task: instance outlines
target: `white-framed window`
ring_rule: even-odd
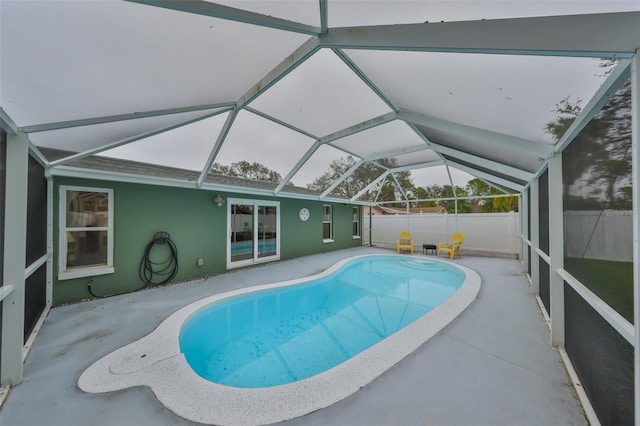
[[[112,189],[70,186],[60,186],[59,217],[59,271],[58,278],[61,280],[113,273],[113,226],[114,196]]]
[[[360,208],[356,206],[355,205],[352,209],[352,235],[354,239],[360,238]]]
[[[332,216],[332,205],[323,205],[323,242],[333,242]]]

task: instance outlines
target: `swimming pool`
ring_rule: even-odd
[[[180,348],[189,364],[199,376],[219,384],[247,388],[269,387],[293,382],[313,376],[334,367],[386,338],[427,313],[453,295],[464,281],[465,274],[451,265],[425,260],[409,259],[387,256],[354,260],[329,276],[296,286],[254,293],[215,304],[193,316],[183,327],[180,336]]]
[[[168,317],[150,334],[101,358],[85,371],[78,380],[78,386],[84,391],[97,393],[114,391],[136,386],[148,386],[161,403],[180,416],[196,422],[218,424],[267,424],[294,418],[333,404],[358,391],[415,350],[455,318],[475,299],[480,287],[480,278],[473,270],[442,260],[434,260],[424,263],[415,256],[394,255],[395,258],[417,263],[418,268],[428,269],[430,263],[441,265],[453,265],[466,276],[459,289],[438,306],[382,340],[332,368],[298,381],[269,387],[244,388],[219,384],[200,377],[190,366],[180,348],[180,332],[190,320],[213,305],[239,299],[250,293],[292,288],[306,282],[322,279],[361,259],[381,259],[389,255],[367,255],[345,259],[322,273],[307,278],[245,288],[211,296],[186,306]]]

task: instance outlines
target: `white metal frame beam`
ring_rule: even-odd
[[[479,20],[473,21],[332,28],[320,37],[323,45],[331,48],[474,53],[552,56],[593,57],[631,57],[640,43],[640,12],[594,14],[505,19]]]
[[[529,229],[528,225],[529,211],[529,189],[525,189],[522,193],[520,198],[521,202],[520,216],[521,220],[522,251],[522,267],[523,271],[530,273],[530,271],[527,271],[529,259],[528,241],[530,241]]]
[[[319,0],[319,10],[321,27],[320,28],[321,33],[325,33],[327,31],[328,27],[328,1],[326,0]]]
[[[317,27],[283,19],[218,4],[200,0],[165,0],[161,1],[151,0],[126,0],[133,3],[137,3],[189,13],[256,25],[282,30],[312,35],[319,34],[321,30]]]
[[[211,152],[197,181],[197,187],[201,188],[225,140],[239,111],[238,109],[233,109],[229,114],[217,139]]]
[[[460,164],[450,160],[447,160],[447,164],[478,177],[495,183],[518,192],[522,192],[524,186],[502,178],[497,177],[481,171],[475,169],[465,165]]]
[[[55,122],[38,124],[18,127],[18,131],[26,133],[33,133],[50,131],[85,126],[132,120],[185,113],[202,111],[220,108],[228,110],[234,106],[234,102],[219,103],[167,109],[131,113],[83,119]]]
[[[414,170],[424,168],[439,166],[446,164],[445,160],[435,160],[433,161],[420,163],[404,166],[397,167],[389,170],[393,173]]]
[[[415,145],[408,147],[395,149],[393,150],[381,152],[374,155],[369,156],[362,158],[366,161],[374,161],[383,159],[388,158],[392,158],[396,156],[412,153],[429,150],[429,147],[425,145]],[[377,164],[382,167],[384,166]]]
[[[243,108],[258,96],[275,84],[320,49],[318,37],[312,37],[295,50],[295,51],[282,61],[242,95],[235,103],[237,108]]]
[[[490,146],[509,151],[515,151],[537,156],[540,158],[549,158],[553,151],[553,146],[525,139],[457,123],[408,111],[400,110],[397,115],[399,119],[430,129],[445,133],[453,137],[457,137],[469,140],[474,140],[485,146]]]
[[[279,184],[274,191],[274,195],[277,195],[287,184],[306,162],[318,149],[322,144],[317,140],[305,153],[291,170],[282,180]]]
[[[0,107],[0,128],[5,130],[8,134],[14,134],[18,133],[18,127],[15,123],[2,107]]]
[[[4,215],[5,246],[3,262],[4,266],[3,285],[13,286],[13,290],[2,300],[2,328],[0,350],[0,387],[8,385],[17,385],[23,381],[24,316],[25,304],[25,280],[27,209],[28,168],[29,146],[27,134],[22,133],[7,135],[6,152],[6,199],[12,201],[6,203]]]
[[[312,139],[316,140],[320,137],[292,125],[291,124],[276,118],[270,115],[263,112],[247,106],[244,109],[244,110],[266,119],[272,122],[280,125],[308,137]]]
[[[450,156],[463,161],[473,163],[481,167],[497,171],[502,174],[510,176],[514,178],[528,182],[534,178],[534,173],[533,173],[497,162],[472,154],[460,151],[456,149],[444,146],[436,143],[430,142],[428,147],[441,154]]]
[[[373,92],[395,112],[399,109],[389,100],[379,87],[372,82],[368,77],[351,59],[346,53],[339,49],[332,49],[335,54],[369,87]]]
[[[344,173],[325,190],[320,196],[321,200],[327,196],[336,188],[343,182],[353,174],[359,167],[365,163],[365,161],[361,160],[354,164]]]
[[[366,193],[369,189],[373,187],[381,181],[385,179],[390,173],[389,171],[384,171],[379,177],[374,180],[373,181],[350,199],[350,202],[353,202],[359,198]]]
[[[396,112],[390,112],[359,123],[322,137],[318,141],[322,143],[327,143],[364,131],[395,120],[396,116]]]

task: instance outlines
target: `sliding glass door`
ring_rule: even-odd
[[[230,199],[228,201],[228,228],[227,267],[232,268],[265,261],[278,260],[280,256],[279,232],[280,212],[279,203],[260,200]]]

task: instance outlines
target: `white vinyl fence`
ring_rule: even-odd
[[[399,232],[406,230],[410,232],[416,245],[415,250],[421,253],[423,244],[433,244],[448,241],[452,233],[459,232],[464,233],[465,239],[462,250],[462,255],[483,255],[513,257],[518,256],[521,248],[519,214],[511,213],[475,213],[455,215],[451,214],[393,215],[376,215],[364,217],[363,230],[363,237],[366,244],[385,247],[394,247]]]
[[[607,210],[603,211],[564,211],[564,235],[565,255],[569,257],[631,262],[633,261],[633,218],[631,210]]]

